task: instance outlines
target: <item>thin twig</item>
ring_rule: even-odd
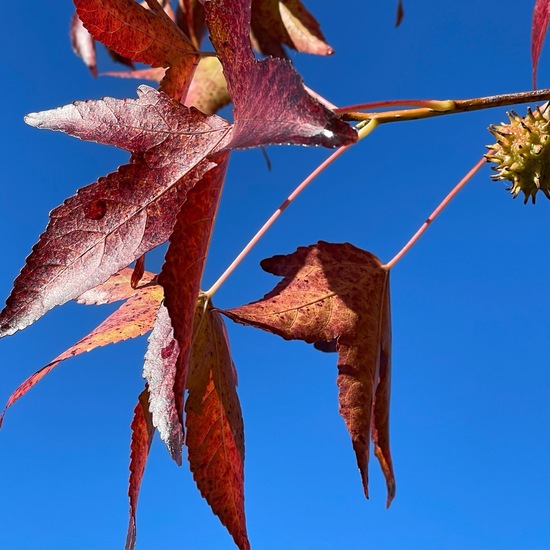
[[[359,112],[350,112],[341,115],[344,120],[365,121],[376,120],[380,123],[386,123],[422,119],[451,114],[455,114],[499,107],[545,100],[550,100],[550,89],[532,91],[459,100],[429,100],[433,102],[432,107],[427,107],[388,111],[363,113]],[[380,102],[374,105],[381,106],[383,102],[389,105],[400,105],[399,101]],[[343,114],[343,107],[335,112]]]
[[[385,269],[390,270],[412,247],[431,224],[458,193],[471,179],[488,160],[483,156],[476,164],[461,180],[444,199],[413,236],[401,250],[396,254],[392,260],[383,266]]]

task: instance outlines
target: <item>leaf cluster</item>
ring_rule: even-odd
[[[139,85],[136,98],[78,101],[60,108],[29,114],[25,122],[34,127],[59,131],[83,140],[115,146],[130,153],[128,163],[78,191],[51,212],[48,226],[33,248],[0,315],[0,338],[26,328],[54,307],[74,300],[86,305],[123,302],[101,325],[18,386],[0,416],[1,426],[6,410],[62,361],[101,346],[150,333],[143,368],[144,388],[138,397],[131,426],[130,516],[125,549],[133,549],[136,541],[136,512],[140,487],[155,431],[160,436],[173,460],[181,466],[184,447],[197,488],[241,549],[249,548],[244,505],[244,426],[237,391],[237,378],[223,318],[316,346],[319,351],[336,353],[340,411],[350,435],[364,491],[368,498],[368,464],[372,447],[386,480],[388,507],[396,493],[389,439],[391,358],[390,264],[383,264],[375,255],[351,245],[320,242],[262,261],[262,268],[281,280],[258,301],[226,310],[215,309],[211,293],[200,286],[230,156],[234,150],[275,144],[317,146],[345,150],[378,124],[377,116],[341,112],[307,88],[289,60],[286,48],[324,56],[333,53],[316,20],[298,0],[180,0],[174,4],[152,0],[74,0],[76,10],[70,26],[73,49],[97,76],[96,43],[100,42],[128,69],[116,75],[156,81],[159,88]],[[533,80],[549,20],[549,0],[536,0],[533,24]],[[145,254],[168,242],[162,271],[155,274],[145,270]],[[457,104],[429,104],[422,116],[432,116],[458,108]],[[232,122],[214,114],[230,102],[234,105]],[[382,122],[403,119],[401,113],[388,115]],[[402,21],[403,5],[399,0],[396,24]],[[213,51],[201,50],[208,35]]]

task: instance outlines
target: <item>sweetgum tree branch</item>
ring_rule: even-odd
[[[336,113],[342,115],[343,120],[358,121],[365,121],[376,120],[380,123],[386,123],[429,118],[439,116],[469,112],[492,108],[528,103],[538,101],[550,100],[550,89],[539,90],[474,98],[462,100],[408,100],[386,101],[353,105],[336,109]],[[356,111],[364,109],[411,105],[416,108],[378,112],[361,113]]]

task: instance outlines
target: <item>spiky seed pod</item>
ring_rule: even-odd
[[[550,200],[550,113],[549,102],[532,112],[529,108],[527,114],[523,119],[513,111],[507,114],[510,120],[510,124],[492,125],[489,129],[498,141],[495,145],[486,146],[492,151],[485,156],[489,161],[497,164],[491,168],[498,173],[491,176],[493,180],[508,180],[513,184],[508,188],[515,198],[522,191],[525,196],[524,205],[531,198],[534,205],[537,192],[542,191]]]

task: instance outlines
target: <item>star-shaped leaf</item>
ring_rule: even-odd
[[[193,344],[187,381],[188,396],[185,407],[187,433],[186,437],[191,471],[201,493],[233,537],[240,550],[248,550],[250,546],[246,532],[244,505],[244,431],[241,409],[236,391],[237,377],[231,357],[223,319],[216,311],[205,309],[203,300],[199,300],[195,315]]]

